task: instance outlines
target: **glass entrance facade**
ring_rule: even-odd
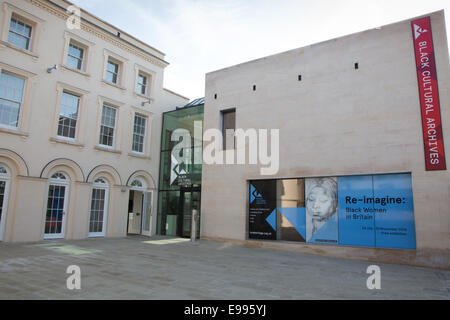
[[[192,210],[196,209],[198,213],[198,221],[200,221],[201,182],[202,164],[202,147],[204,100],[199,98],[184,107],[163,114],[163,119],[160,164],[158,201],[157,234],[175,236],[190,237],[192,220]],[[197,228],[198,236],[200,228]]]

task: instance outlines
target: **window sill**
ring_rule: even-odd
[[[5,133],[16,135],[24,137],[28,137],[29,135],[29,133],[24,132],[17,129],[12,128],[0,127],[0,132]]]
[[[62,138],[56,137],[52,137],[49,139],[51,142],[58,143],[66,144],[82,148],[84,148],[84,144],[80,143],[75,140],[67,140]]]
[[[106,84],[119,89],[125,91],[126,89],[126,88],[121,86],[117,84],[115,84],[111,82],[107,81],[103,79],[102,82]]]
[[[17,51],[28,55],[32,57],[33,58],[38,59],[39,57],[40,56],[31,51],[20,48],[13,45],[8,42],[0,40],[0,45],[4,46]]]
[[[76,69],[64,64],[63,63],[62,67],[67,70],[74,72],[87,77],[91,77],[89,76],[91,75],[81,70]]]
[[[147,160],[151,160],[151,157],[144,154],[134,153],[136,152],[132,152],[128,153],[128,156],[134,157]]]
[[[134,92],[134,94],[135,96],[143,98],[147,100],[151,100],[153,103],[154,99],[150,96],[146,95],[136,92]]]
[[[102,151],[118,154],[122,154],[122,151],[110,148],[105,147],[100,145],[97,145],[93,148],[100,151]]]

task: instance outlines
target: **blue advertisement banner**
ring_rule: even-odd
[[[269,181],[260,180],[258,181],[251,181],[249,187],[249,239],[273,240],[276,240],[276,180],[267,180]]]
[[[416,243],[412,189],[411,175],[407,174],[391,174],[389,175],[377,175],[373,176],[374,193],[374,202],[376,241],[376,248],[391,248],[416,249]]]
[[[373,204],[368,204],[363,201],[373,196],[373,176],[357,176],[339,177],[338,182],[339,198],[338,196],[339,210],[339,244],[343,245],[375,247],[375,222],[373,210]]]
[[[338,215],[337,211],[338,207],[338,189],[337,178],[314,178],[312,179],[305,179],[305,191],[306,213],[306,241],[309,243],[332,244],[338,244]]]
[[[293,184],[286,180],[277,187],[276,180],[261,180],[250,184],[249,237],[258,239],[283,240],[322,244],[381,248],[404,249],[416,249],[416,243],[413,198],[411,174],[407,173],[316,178],[299,179]]]
[[[294,208],[277,208],[278,212],[289,221],[296,231],[301,237],[302,238],[300,239],[305,239],[306,235],[306,229],[305,227],[306,223],[305,218],[306,216],[304,207],[298,207]],[[299,240],[304,243],[304,240],[303,241]]]

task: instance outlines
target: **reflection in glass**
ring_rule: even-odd
[[[204,108],[203,104],[198,104],[168,112],[163,115],[162,141],[161,148],[159,183],[158,208],[157,233],[163,235],[173,235],[190,237],[192,208],[196,208],[199,212],[200,206],[200,193],[202,162],[202,144],[203,112]],[[175,146],[179,144],[185,136],[190,137],[190,149],[186,150],[180,150],[180,157],[177,158],[175,152],[173,152]],[[171,141],[172,135],[176,129],[183,129],[185,134],[176,141]]]
[[[284,180],[277,180],[277,208],[305,208],[305,188],[304,179],[286,179]],[[278,210],[277,219],[277,239],[280,240],[305,242],[305,239],[296,228],[296,222],[300,221],[303,212],[299,210]]]
[[[58,234],[62,232],[62,225],[64,212],[65,190],[65,186],[53,185],[49,185],[48,203],[46,216],[45,231],[46,234]]]
[[[89,233],[103,233],[104,216],[106,203],[105,204],[106,193],[106,189],[100,189],[94,188],[92,191],[91,212],[90,213],[90,222]]]
[[[80,70],[82,69],[82,65],[84,50],[80,47],[72,43],[69,44],[69,45],[67,61],[67,65],[72,68]]]
[[[75,138],[76,128],[78,117],[79,103],[80,97],[70,94],[66,92],[63,92],[61,102],[60,112],[58,126],[58,131],[56,135],[69,138]]]
[[[8,73],[2,71],[0,75],[0,124],[5,126],[16,127],[18,126],[20,108],[22,101],[25,80]]]
[[[0,221],[1,223],[3,209],[3,205],[5,193],[6,187],[6,182],[4,181],[0,181]]]
[[[107,64],[106,79],[108,81],[112,83],[116,84],[118,83],[118,79],[119,65],[116,63],[109,60]]]
[[[8,42],[13,45],[28,51],[30,46],[31,33],[32,27],[28,25],[17,17],[13,15],[11,19],[8,37]]]

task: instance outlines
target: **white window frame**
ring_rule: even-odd
[[[19,33],[13,30],[12,31],[10,26],[8,32],[8,43],[12,45],[18,47],[10,42],[9,41],[9,35],[11,32],[20,37],[24,37],[24,38],[28,39],[27,47],[25,48],[17,47],[23,50],[30,51],[31,47],[32,47],[33,35],[34,28],[32,24],[31,24],[25,19],[19,15],[15,14],[17,13],[12,13],[10,20],[10,24],[14,19],[17,23],[22,23],[25,27],[29,27],[31,29],[30,31],[30,35],[28,36]]]
[[[20,100],[19,107],[17,121],[17,126],[11,126],[4,124],[0,123],[0,127],[8,129],[17,131],[20,127],[22,110],[24,104],[25,92],[27,88],[27,78],[21,75],[17,74],[13,72],[9,72],[8,70],[0,68],[0,75],[3,73],[7,74],[14,77],[21,79],[24,81],[24,85],[23,85],[21,101]],[[1,99],[15,103],[19,103],[18,102],[0,97],[0,99]]]
[[[69,42],[68,53],[67,51],[66,61],[66,65],[71,68],[81,71],[85,70],[84,69],[86,55],[86,51],[87,51],[85,47],[79,44],[72,40]],[[70,48],[71,46],[81,51],[81,57],[79,58],[74,56],[70,54]],[[69,65],[68,58],[70,57],[79,61],[80,63],[80,67],[73,67]]]
[[[149,76],[146,74],[142,72],[140,72],[138,73],[137,84],[137,88],[136,86],[137,93],[146,96],[148,96],[149,84]],[[145,79],[145,85],[144,83],[140,83],[139,80],[141,78]],[[142,90],[138,90],[141,89],[142,89],[142,87],[145,89],[143,93]]]
[[[83,141],[86,133],[85,127],[87,121],[86,117],[87,117],[86,111],[87,97],[90,92],[80,88],[58,81],[56,85],[56,89],[57,93],[56,98],[54,103],[53,116],[53,120],[51,125],[49,128],[50,141],[53,143],[62,143],[70,145],[77,147],[84,147]],[[79,98],[79,103],[78,114],[77,127],[75,133],[75,138],[70,138],[58,135],[58,131],[59,117],[61,109],[62,100],[63,92],[80,97]]]
[[[126,76],[125,78],[126,70],[126,62],[129,60],[105,48],[103,52],[104,56],[103,77],[102,75],[103,83],[107,84],[122,90],[126,90],[126,88],[122,85],[126,83]],[[107,73],[108,73],[107,69],[109,60],[110,61],[118,65],[117,79],[117,83],[111,82],[107,80]]]
[[[130,116],[130,122],[131,124],[128,130],[126,140],[127,144],[128,156],[135,157],[143,159],[151,159],[151,154],[152,132],[152,123],[154,119],[154,113],[148,111],[140,107],[135,106],[131,106],[132,112]],[[146,118],[145,135],[144,142],[143,153],[139,153],[133,150],[134,123],[134,118],[136,114],[142,117]]]
[[[46,21],[43,19],[20,8],[8,2],[3,2],[3,11],[1,27],[1,38],[0,42],[6,46],[10,48],[29,55],[36,59],[39,58],[38,52],[37,52],[39,40],[42,28]],[[11,19],[13,16],[17,17],[23,22],[32,27],[30,38],[30,43],[28,49],[23,49],[14,45],[9,43],[8,40]]]
[[[50,178],[49,183],[47,188],[46,199],[47,204],[44,219],[44,240],[51,239],[65,239],[65,232],[67,220],[67,214],[69,189],[70,185],[70,181],[67,174],[63,172],[57,171],[59,172],[52,173],[51,177],[56,174],[60,173],[64,175],[65,179],[58,179]],[[55,234],[45,234],[45,225],[47,221],[48,201],[48,193],[50,189],[50,186],[64,186],[65,188],[64,198],[63,217],[61,229],[61,233]]]
[[[72,92],[63,89],[59,105],[58,119],[57,126],[56,136],[58,139],[70,141],[76,141],[77,139],[79,128],[80,117],[80,113],[82,98],[81,96]],[[73,138],[60,135],[58,135],[59,127],[59,122],[61,114],[62,100],[64,93],[78,98],[78,106],[76,124],[74,136]]]
[[[106,102],[103,102],[100,115],[100,124],[98,140],[98,145],[103,148],[112,149],[116,148],[115,147],[117,131],[118,116],[119,108],[113,105]],[[114,126],[113,131],[114,129],[112,140],[112,144],[111,146],[102,144],[101,138],[102,136],[102,129],[101,129],[103,125],[102,123],[103,117],[103,109],[106,107],[115,109],[115,113]]]
[[[121,64],[113,59],[109,58],[107,62],[107,66],[106,70],[105,79],[106,81],[116,85],[120,85],[120,84]],[[111,64],[117,66],[117,72],[115,73],[111,71],[108,70],[108,66]],[[110,74],[110,72],[113,76],[114,79],[114,74],[116,77],[116,82],[108,80],[108,74]]]
[[[6,171],[8,173],[4,174],[0,173],[0,182],[5,182],[5,186],[3,202],[1,205],[2,209],[1,215],[0,226],[0,241],[3,241],[3,237],[4,233],[5,225],[7,211],[8,199],[9,192],[10,178],[10,172],[6,166],[6,165],[0,163],[0,167],[3,167]]]
[[[144,155],[146,152],[147,132],[148,120],[149,120],[148,116],[138,113],[134,113],[133,122],[132,141],[131,152],[140,155]],[[134,141],[135,133],[135,121],[136,117],[139,117],[144,119],[145,120],[144,131],[142,146],[142,151],[139,151],[133,150]]]
[[[145,192],[147,190],[147,186],[144,180],[138,177],[136,178],[134,178],[130,184],[130,188],[131,190]],[[136,180],[138,182],[142,185],[140,186],[133,186],[133,184]]]
[[[136,96],[148,99],[153,100],[153,89],[155,85],[156,72],[145,67],[137,64],[136,63],[134,67],[135,69],[135,74],[134,93]],[[147,83],[146,90],[145,94],[142,94],[142,93],[138,91],[139,83],[139,75],[144,75],[147,79]]]
[[[126,105],[123,102],[99,95],[97,98],[97,109],[96,132],[94,149],[100,151],[111,152],[116,154],[120,154],[123,152],[119,149],[121,148],[122,138],[123,122],[121,112],[124,111],[120,109]],[[100,144],[100,138],[102,122],[103,106],[105,105],[116,108],[115,130],[114,135],[113,142],[113,146],[109,146]],[[129,141],[128,137],[126,141]]]
[[[67,70],[77,73],[86,77],[90,77],[89,71],[92,52],[92,48],[96,44],[83,38],[78,35],[73,33],[69,31],[65,31],[64,34],[65,43],[60,62],[61,62],[61,66]],[[84,50],[83,59],[81,69],[77,69],[72,67],[68,65],[69,48],[70,44],[72,44]]]
[[[32,77],[36,76],[36,74],[20,68],[11,66],[4,63],[0,62],[0,72],[4,72],[8,73],[25,80],[22,101],[19,112],[19,118],[17,127],[6,126],[0,125],[0,132],[8,133],[25,137],[29,136],[28,129],[29,131],[29,126],[31,110],[31,104],[32,82]]]
[[[109,194],[109,185],[106,178],[100,177],[95,179],[94,180],[94,181],[91,193],[91,197],[89,215],[88,233],[88,237],[95,238],[101,237],[105,237],[106,233],[107,221],[108,212]],[[92,210],[93,192],[96,188],[97,189],[105,190],[105,195],[104,202],[103,213],[102,232],[91,232],[89,231],[90,227]],[[97,181],[102,180],[106,183],[101,183]]]

